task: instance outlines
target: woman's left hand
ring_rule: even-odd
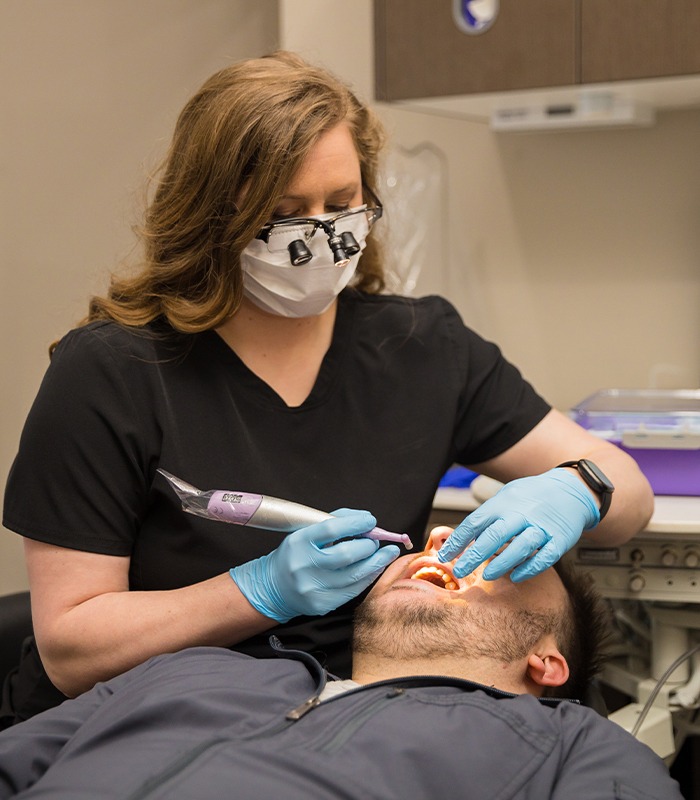
[[[460,523],[438,553],[438,558],[444,562],[453,560],[460,552],[466,550],[456,563],[453,571],[456,577],[463,577],[506,546],[486,567],[483,574],[485,580],[495,580],[512,569],[511,580],[517,582],[530,578],[552,566],[578,541],[583,531],[594,527],[600,520],[598,508],[591,492],[577,476],[563,468],[556,468],[540,475],[517,479],[507,484]]]

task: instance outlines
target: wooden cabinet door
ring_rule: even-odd
[[[452,0],[375,0],[375,54],[377,99],[386,101],[567,85],[577,83],[577,0],[500,0],[500,13],[490,28],[480,35],[470,35],[460,30],[453,19]]]
[[[700,72],[700,0],[581,0],[581,82],[588,83],[686,75]]]

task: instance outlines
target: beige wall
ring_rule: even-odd
[[[209,74],[232,60],[262,53],[278,46],[278,6],[274,0],[5,0],[0,5],[0,49],[2,61],[0,173],[3,177],[0,204],[2,266],[1,365],[4,384],[0,422],[0,485],[4,485],[25,417],[47,365],[47,346],[85,313],[88,293],[104,287],[107,273],[133,245],[131,225],[138,218],[145,176],[169,138],[176,115],[187,98]],[[3,530],[0,536],[0,595],[26,587],[20,538]]]
[[[656,124],[649,129],[523,134],[495,134],[484,124],[423,114],[385,105],[377,107],[390,132],[393,145],[411,149],[426,141],[438,147],[447,158],[446,236],[448,259],[424,264],[417,292],[445,292],[473,327],[496,342],[555,406],[564,410],[599,388],[696,388],[700,386],[700,99],[697,109],[659,113]],[[281,42],[306,52],[351,81],[367,99],[373,95],[371,0],[282,0]],[[331,6],[341,22],[330,30],[325,22]]]
[[[484,125],[383,108],[382,113],[397,141],[410,146],[428,138],[446,153],[449,165],[449,265],[425,265],[423,280],[444,287],[469,324],[498,344],[555,406],[565,409],[600,388],[696,388],[700,386],[700,110],[664,112],[650,129],[513,135],[494,134]]]
[[[448,160],[447,260],[423,266],[418,292],[444,291],[478,331],[496,340],[555,406],[564,409],[600,387],[699,387],[700,371],[700,110],[665,112],[648,130],[495,135],[484,125],[380,107],[395,143],[408,147],[427,141],[439,146]],[[103,285],[105,272],[131,246],[129,230],[145,168],[169,134],[177,109],[204,77],[229,59],[260,52],[275,45],[277,3],[254,0],[73,0],[5,0],[0,5],[0,46],[4,55],[2,171],[3,278],[2,299],[3,416],[0,425],[0,482],[4,478],[15,451],[21,425],[46,366],[45,345],[81,315],[88,292]],[[372,93],[371,0],[279,0],[279,42],[321,62],[352,82],[367,99]],[[25,585],[17,537],[6,533],[0,540],[0,594]]]

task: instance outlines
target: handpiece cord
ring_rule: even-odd
[[[682,663],[693,656],[696,652],[700,651],[700,644],[693,647],[678,657],[668,668],[657,682],[642,709],[636,722],[631,731],[631,736],[636,737],[659,692],[670,676]]]

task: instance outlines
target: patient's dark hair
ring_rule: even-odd
[[[581,699],[585,697],[595,676],[599,674],[606,660],[606,650],[612,636],[612,615],[609,607],[594,587],[593,577],[589,574],[578,571],[569,563],[559,561],[554,568],[562,582],[567,593],[569,602],[568,613],[562,616],[560,624],[555,632],[560,650],[568,662],[570,675],[566,683],[559,687],[547,688],[545,696]]]

